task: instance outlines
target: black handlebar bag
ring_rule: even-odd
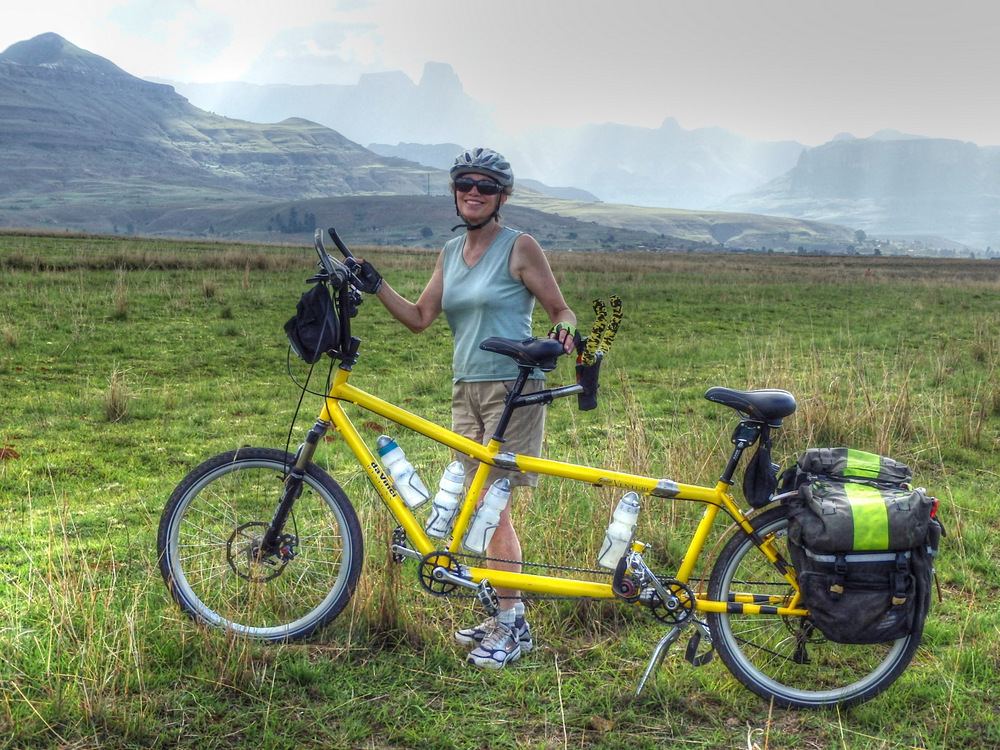
[[[292,348],[296,355],[309,364],[317,363],[324,353],[333,353],[338,350],[340,343],[340,327],[336,309],[327,285],[323,283],[319,283],[303,293],[296,307],[296,315],[287,321],[284,328]]]

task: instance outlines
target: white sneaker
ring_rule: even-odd
[[[460,643],[470,646],[478,645],[495,629],[499,622],[497,617],[490,617],[477,626],[460,630],[455,633],[455,639]],[[529,652],[534,648],[529,625],[523,616],[518,616],[515,620],[513,631],[516,635],[520,648],[523,653]]]
[[[467,662],[482,668],[498,670],[507,664],[520,658],[522,650],[517,637],[511,628],[498,622],[493,631],[484,637],[479,645],[468,654]]]

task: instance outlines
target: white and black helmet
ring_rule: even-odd
[[[513,190],[514,176],[510,164],[500,153],[488,148],[478,147],[466,150],[457,156],[453,165],[450,170],[450,177],[452,181],[463,175],[475,173],[486,174],[494,178],[501,186],[505,188],[504,192],[509,194]]]

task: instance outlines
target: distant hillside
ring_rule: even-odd
[[[201,84],[170,82],[177,90],[205,109],[254,121],[273,121],[295,116],[313,119],[382,154],[421,154],[420,158],[406,157],[425,164],[438,164],[452,144],[489,145],[502,151],[518,168],[519,176],[551,185],[570,186],[607,203],[694,209],[709,208],[728,195],[749,190],[790,170],[806,146],[793,142],[771,142],[748,139],[721,128],[684,129],[671,117],[655,129],[607,123],[574,128],[538,128],[513,137],[498,130],[491,109],[468,96],[450,65],[429,62],[417,84],[399,71],[362,76],[356,86],[221,83]],[[560,193],[557,197],[583,198]]]
[[[226,118],[198,109],[168,86],[135,79],[107,60],[80,49],[56,34],[46,34],[14,45],[0,55],[0,226],[179,236],[205,235],[298,241],[316,225],[337,222],[350,227],[355,241],[438,246],[456,222],[445,171],[401,158],[378,155],[326,127],[298,117],[267,125]],[[572,188],[555,189],[519,179],[517,193],[503,211],[508,223],[536,234],[547,248],[679,250],[725,246],[792,250],[803,247],[843,251],[850,229],[763,217],[726,217],[658,209],[636,209],[594,202],[591,194]],[[570,202],[552,194],[578,198]]]
[[[874,234],[927,239],[939,247],[963,243],[980,248],[1000,246],[993,150],[885,131],[862,141],[847,135],[815,150],[798,143],[751,140],[717,127],[686,130],[670,117],[657,129],[606,123],[571,129],[542,128],[514,135],[498,132],[490,108],[470,98],[449,65],[429,64],[416,84],[400,71],[365,76],[354,86],[312,86],[174,83],[178,90],[206,109],[261,122],[305,115],[383,154],[404,155],[423,164],[444,166],[435,158],[457,144],[488,144],[502,150],[518,167],[519,175],[549,185],[570,186],[584,195],[542,190],[551,195],[577,201],[595,198],[610,204],[760,213],[844,224]],[[923,187],[920,195],[911,194],[915,184]],[[956,154],[977,149],[979,154]],[[936,182],[939,173],[950,178]]]
[[[168,86],[150,83],[129,75],[104,59],[79,49],[57,35],[47,34],[12,46],[0,56],[0,192],[10,204],[31,206],[39,197],[57,191],[70,202],[85,196],[129,202],[135,192],[155,186],[268,199],[376,192],[445,192],[447,183],[443,174],[402,160],[378,156],[325,127],[299,118],[265,126],[213,115],[196,108]]]
[[[757,189],[732,197],[721,204],[727,210],[739,210],[848,223],[885,236],[943,236],[976,247],[1000,247],[1000,147],[984,147],[952,140],[907,137],[889,138],[883,134],[867,139],[842,138],[803,153],[794,169]]]

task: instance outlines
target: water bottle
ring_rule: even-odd
[[[614,570],[632,542],[639,511],[639,495],[633,491],[629,491],[620,500],[606,532],[605,538],[598,559],[598,564],[604,568]]]
[[[430,493],[420,479],[411,463],[406,459],[403,451],[392,437],[382,435],[377,440],[378,453],[393,481],[396,490],[410,509],[417,509],[430,499]]]
[[[498,525],[501,512],[505,509],[511,494],[509,479],[505,477],[495,481],[487,492],[473,518],[463,541],[463,546],[469,551],[476,554],[483,554],[486,550]]]
[[[453,461],[445,470],[439,484],[439,492],[434,496],[431,512],[425,527],[428,536],[440,539],[446,539],[451,529],[464,487],[464,478],[465,472],[463,464],[458,461]]]

